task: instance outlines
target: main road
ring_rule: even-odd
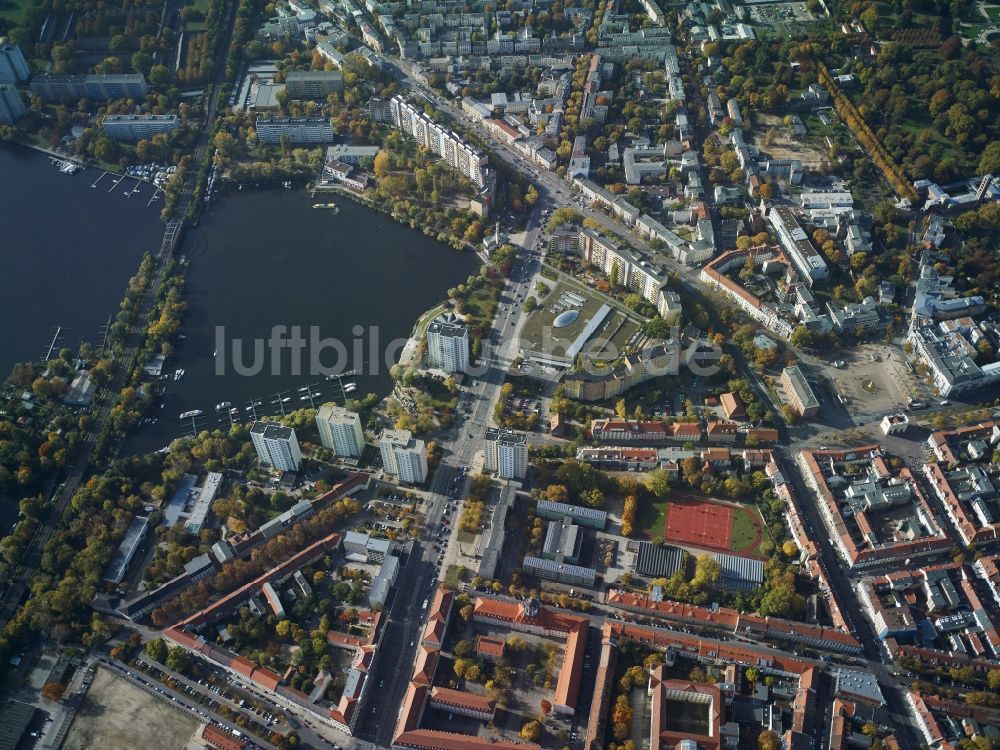
[[[381,746],[389,746],[420,642],[428,604],[438,582],[444,578],[450,560],[457,558],[457,520],[471,475],[469,470],[482,447],[486,430],[493,425],[493,405],[499,397],[506,370],[518,354],[517,335],[524,318],[521,303],[528,294],[533,276],[540,269],[540,255],[533,249],[541,216],[541,208],[537,207],[529,216],[523,244],[527,249],[520,252],[502,291],[492,334],[485,340],[479,362],[465,378],[460,398],[462,403],[468,403],[471,413],[467,415],[460,409],[461,416],[439,441],[445,453],[430,481],[430,492],[424,503],[424,537],[414,543],[396,587],[396,596],[372,679],[377,680],[379,700],[369,700],[357,729],[358,737]]]

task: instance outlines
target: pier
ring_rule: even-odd
[[[62,326],[58,326],[56,330],[50,343],[43,361],[50,361],[52,353],[57,344],[59,336],[61,335],[62,330]]]

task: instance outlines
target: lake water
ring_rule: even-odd
[[[342,381],[357,386],[349,395],[358,398],[371,391],[385,396],[392,387],[388,369],[399,353],[387,344],[404,341],[419,315],[444,299],[447,291],[478,271],[481,261],[471,252],[460,252],[399,225],[387,217],[338,196],[312,199],[302,190],[231,191],[203,215],[199,226],[188,230],[177,253],[191,261],[187,279],[188,311],[175,357],[167,363],[167,371],[185,370],[182,380],[168,380],[158,423],[140,428],[129,440],[129,453],[158,449],[183,433],[231,424],[228,409],[217,413],[215,406],[230,401],[243,422],[254,416],[247,408],[257,402],[257,417],[311,405],[301,389],[312,387],[317,404],[333,399],[343,401],[339,383],[314,370],[312,361],[323,367],[359,371]],[[285,327],[286,338],[296,325],[305,344],[296,358],[287,348],[277,355],[270,343],[276,327]],[[181,421],[179,415],[190,410],[203,410],[203,417]],[[335,201],[339,210],[312,208],[316,201]],[[263,352],[259,368],[252,368],[256,346]],[[337,341],[342,349],[328,341],[320,351],[319,340]],[[242,357],[235,356],[236,341],[242,348]]]
[[[4,378],[16,362],[41,359],[46,352],[57,327],[64,327],[57,345],[76,350],[82,339],[98,343],[109,315],[116,313],[130,277],[136,272],[144,251],[159,251],[163,228],[159,219],[160,199],[147,207],[154,187],[144,184],[134,196],[126,197],[124,193],[136,186],[136,180],[127,180],[114,188],[111,174],[101,178],[96,188],[89,187],[102,173],[90,168],[71,176],[60,173],[45,154],[9,145],[0,147],[0,372]]]

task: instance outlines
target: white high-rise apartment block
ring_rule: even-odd
[[[432,322],[427,329],[427,355],[429,365],[449,373],[466,371],[469,363],[469,336],[467,327],[451,315],[440,317]]]
[[[0,37],[0,84],[13,84],[27,80],[30,75],[30,69],[24,56],[19,46],[11,42],[5,37]]]
[[[400,481],[415,484],[421,483],[426,479],[427,473],[426,448],[423,440],[414,439],[411,432],[407,430],[387,430],[383,431],[379,442],[384,471],[389,474],[397,477]]]
[[[302,459],[300,448],[294,430],[277,423],[269,422],[255,422],[251,424],[250,432],[253,443],[261,462],[282,471],[297,471]]]
[[[420,144],[442,158],[449,166],[465,175],[475,184],[480,187],[486,184],[486,174],[488,167],[488,159],[485,153],[444,125],[440,124],[424,113],[422,109],[409,102],[400,95],[396,95],[390,101],[390,111],[393,123],[396,127],[416,139]]]
[[[0,124],[9,125],[15,124],[20,117],[25,113],[25,108],[18,91],[12,84],[0,83]]]
[[[486,431],[484,449],[484,467],[487,472],[497,473],[502,479],[523,479],[527,472],[528,458],[527,437],[525,433],[504,429],[490,428]]]
[[[316,415],[316,422],[322,445],[331,450],[338,456],[360,457],[364,449],[365,441],[360,416],[356,413],[330,403],[321,406]]]

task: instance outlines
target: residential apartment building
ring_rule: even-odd
[[[453,131],[437,123],[419,108],[409,102],[400,95],[396,95],[389,101],[393,124],[440,157],[453,168],[465,175],[477,186],[482,187],[487,182],[488,157],[476,147],[463,139]]]
[[[794,366],[785,368],[782,373],[780,380],[789,403],[796,413],[805,418],[813,417],[819,410],[819,402],[800,367]]]
[[[848,303],[840,307],[835,306],[833,302],[828,302],[826,306],[829,317],[835,329],[840,333],[846,333],[853,334],[859,330],[866,333],[874,332],[883,326],[878,306],[873,297],[867,296],[859,303]]]
[[[537,506],[537,512],[540,517],[547,520],[553,520],[570,519],[575,523],[582,526],[603,530],[606,525],[608,516],[606,511],[596,509],[584,506],[578,506],[545,500],[539,500]]]
[[[290,99],[325,100],[329,95],[343,92],[343,80],[341,71],[294,71],[287,74],[285,80],[286,91]]]
[[[580,255],[589,263],[596,266],[610,278],[612,282],[636,292],[645,300],[655,305],[659,291],[666,281],[666,277],[659,269],[648,262],[637,257],[630,251],[602,237],[591,229],[581,230],[578,244]]]
[[[490,427],[486,430],[484,449],[484,468],[487,472],[496,473],[503,479],[522,479],[526,476],[528,463],[527,434],[506,429]]]
[[[18,91],[13,84],[0,83],[0,124],[13,125],[26,112],[25,107]]]
[[[255,128],[259,142],[268,145],[280,144],[283,136],[287,136],[288,141],[293,144],[320,144],[332,142],[334,137],[332,122],[329,117],[263,118],[258,117],[255,124]]]
[[[297,471],[301,462],[302,457],[295,431],[291,428],[272,422],[253,422],[250,429],[251,438],[261,463],[282,471]]]
[[[382,434],[379,443],[384,470],[389,474],[396,477],[403,482],[415,484],[422,483],[427,477],[426,447],[423,440],[414,439],[411,432],[407,430],[394,430],[385,429]]]
[[[429,365],[449,373],[460,372],[465,372],[469,364],[469,337],[468,328],[452,315],[439,317],[429,325],[427,331],[427,357]]]
[[[102,121],[102,127],[106,133],[117,140],[126,141],[136,141],[148,138],[159,133],[170,132],[177,128],[179,124],[179,118],[173,114],[165,115],[141,114],[139,115],[105,115]]]
[[[348,410],[335,404],[328,403],[321,406],[316,415],[316,422],[322,445],[326,448],[332,450],[337,456],[358,457],[363,453],[365,446],[364,434],[359,414]]]
[[[815,249],[808,237],[789,207],[785,206],[772,206],[768,212],[768,218],[777,235],[782,246],[798,272],[810,284],[829,277],[829,270],[825,261]]]
[[[622,364],[612,370],[597,372],[589,368],[564,374],[562,382],[566,397],[584,401],[599,401],[615,397],[636,386],[658,377],[676,374],[679,364],[680,355],[679,346],[672,340],[666,343],[627,355],[622,359]]]
[[[95,100],[128,99],[142,100],[148,95],[148,88],[145,78],[142,74],[92,74],[90,75],[51,75],[35,76],[30,85],[31,94],[48,101],[59,100],[64,98],[75,99],[87,98]]]
[[[11,42],[5,37],[0,37],[0,84],[15,84],[27,80],[30,76],[30,69],[19,45]]]
[[[521,567],[525,573],[547,580],[551,580],[569,585],[574,585],[592,587],[596,579],[596,573],[594,569],[568,563],[560,563],[555,561],[533,556],[525,556]]]
[[[776,253],[769,248],[761,247],[749,249],[745,251],[737,250],[727,252],[714,259],[702,269],[699,275],[700,280],[710,288],[724,295],[734,304],[755,320],[772,332],[784,338],[788,338],[793,330],[793,325],[775,304],[764,302],[751,293],[738,282],[727,275],[735,269],[744,266],[748,258],[752,258],[755,268],[765,265],[772,260],[785,261],[783,253],[779,258],[775,258]]]

